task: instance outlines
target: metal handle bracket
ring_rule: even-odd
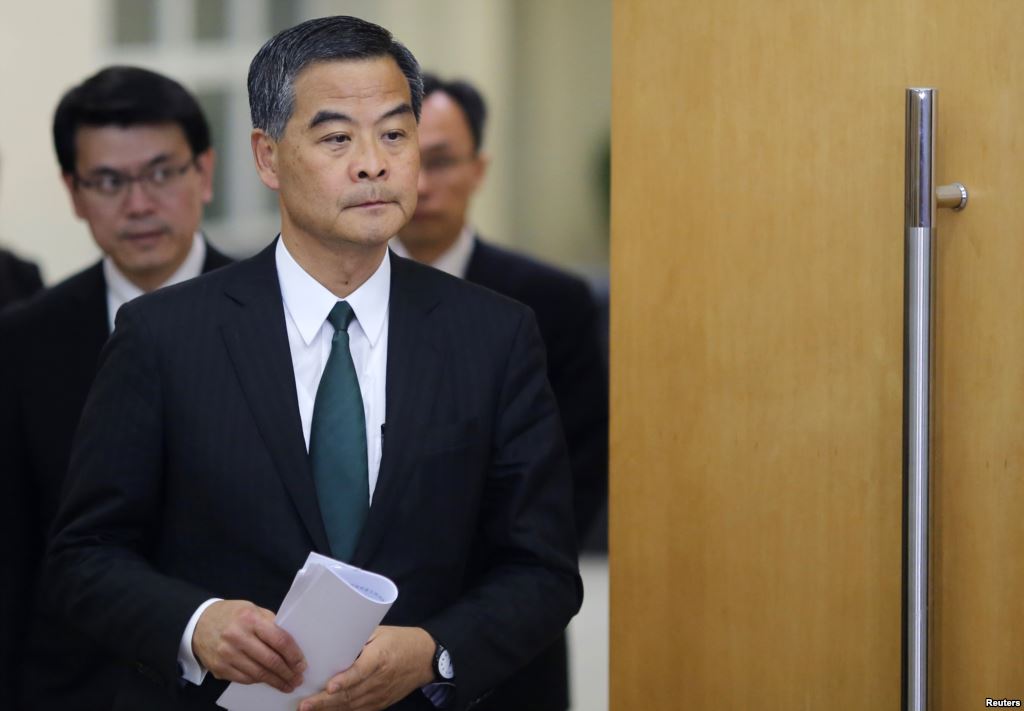
[[[963,184],[959,182],[939,186],[935,189],[937,207],[942,208],[950,208],[955,211],[961,211],[967,206],[968,200],[968,190]]]

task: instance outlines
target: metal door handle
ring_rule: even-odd
[[[967,190],[960,182],[935,188],[933,168],[937,90],[933,88],[908,88],[906,93],[905,260],[904,341],[904,399],[903,472],[905,489],[903,570],[904,582],[904,629],[902,691],[904,711],[927,711],[928,648],[928,580],[930,437],[931,392],[932,310],[935,219],[936,206],[963,209],[967,203]]]

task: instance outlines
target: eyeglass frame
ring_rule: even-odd
[[[145,168],[134,175],[110,169],[103,168],[96,172],[100,174],[97,178],[84,178],[76,172],[72,176],[76,186],[81,186],[104,198],[115,199],[122,197],[130,192],[131,185],[137,182],[144,190],[153,191],[148,194],[161,193],[170,187],[193,166],[199,171],[198,157],[193,155],[185,162],[176,166],[161,163]],[[111,192],[104,190],[98,182],[108,177],[122,182]],[[153,176],[160,171],[167,171],[168,174],[163,183],[153,182]]]
[[[449,156],[440,156],[423,161],[421,159],[421,172],[430,175],[439,175],[459,165],[472,162],[478,159],[480,154],[475,152],[473,154],[461,157]]]

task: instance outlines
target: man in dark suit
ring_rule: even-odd
[[[20,258],[8,250],[0,248],[0,312],[9,306],[33,295],[44,287],[39,270],[36,264]]]
[[[114,706],[127,709],[211,708],[228,681],[295,689],[305,668],[302,649],[274,621],[275,610],[311,549],[389,576],[398,585],[399,597],[352,667],[300,704],[302,709],[465,709],[555,638],[578,608],[583,594],[576,564],[568,462],[556,406],[544,373],[544,350],[531,312],[518,303],[388,253],[388,241],[413,214],[419,158],[416,129],[423,90],[416,61],[386,30],[353,17],[315,19],[275,35],[255,56],[249,74],[253,153],[261,180],[280,195],[281,236],[256,257],[124,306],[81,420],[48,564],[63,608],[80,627],[135,663],[139,673],[125,680]]]
[[[424,105],[420,125],[421,168],[417,208],[412,220],[400,233],[396,251],[520,301],[534,310],[547,351],[549,378],[559,406],[572,462],[577,538],[584,541],[607,495],[607,373],[600,347],[597,308],[588,286],[580,279],[544,263],[484,241],[470,226],[467,215],[471,200],[483,180],[488,162],[482,149],[487,107],[479,91],[466,81],[443,81],[431,75],[424,75]],[[568,658],[564,636],[483,702],[483,709],[562,711],[569,706]]]
[[[230,261],[207,243],[199,231],[203,207],[212,197],[213,154],[207,123],[195,99],[177,82],[147,70],[119,66],[99,72],[65,94],[56,111],[53,129],[58,161],[76,213],[87,224],[104,258],[0,318],[0,450],[3,454],[2,539],[14,543],[11,553],[3,558],[0,657],[0,706],[7,709],[110,708],[119,671],[112,657],[61,618],[47,594],[49,586],[39,572],[48,531],[57,512],[76,427],[117,310],[135,296],[224,265]]]
[[[42,289],[43,285],[38,267],[35,264],[22,259],[5,249],[0,249],[0,311],[11,305],[27,298]]]

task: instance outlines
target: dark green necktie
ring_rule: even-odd
[[[332,340],[332,347],[315,398],[310,437],[310,457],[321,512],[333,556],[338,560],[350,561],[369,507],[367,450],[364,411],[359,385],[349,347],[347,328],[353,317],[353,311],[346,302],[340,301],[333,307],[327,319],[336,330]]]

